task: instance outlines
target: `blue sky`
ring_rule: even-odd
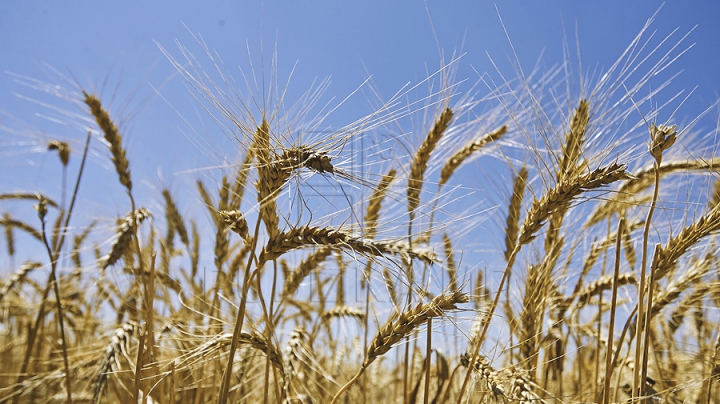
[[[188,130],[173,109],[177,109],[198,131],[211,131],[194,106],[182,81],[156,44],[180,58],[176,39],[199,55],[201,51],[192,35],[198,35],[221,56],[228,71],[239,77],[237,66],[249,72],[251,61],[258,73],[261,59],[269,66],[274,48],[278,54],[278,75],[283,82],[294,67],[289,99],[300,94],[320,79],[332,78],[326,98],[343,99],[371,75],[375,86],[386,99],[407,83],[417,83],[439,67],[440,49],[448,55],[457,50],[465,53],[458,66],[458,79],[467,79],[461,90],[477,81],[481,72],[495,72],[490,57],[512,78],[511,47],[500,19],[524,69],[531,69],[539,59],[546,65],[563,62],[563,38],[569,41],[573,58],[578,38],[583,69],[588,71],[609,66],[662,3],[657,1],[561,1],[471,2],[329,1],[307,2],[296,1],[254,2],[232,1],[116,1],[7,1],[0,3],[0,128],[0,158],[4,159],[0,192],[43,189],[47,175],[59,166],[42,152],[45,139],[74,138],[79,149],[83,134],[68,126],[58,125],[37,114],[42,108],[17,96],[33,97],[78,112],[82,112],[20,84],[14,73],[68,86],[46,67],[50,65],[87,89],[100,93],[112,110],[120,110],[127,124],[126,142],[140,192],[167,185],[179,192],[178,172],[213,163],[198,157],[182,132]],[[684,45],[696,44],[674,67],[684,72],[672,84],[678,88],[697,88],[679,114],[693,116],[716,101],[719,93],[720,2],[699,0],[665,3],[652,27],[662,37],[678,27],[680,35],[693,30]],[[101,184],[113,175],[89,173],[87,182],[106,202],[89,208],[89,214],[124,215],[128,209],[122,188]],[[328,125],[339,127],[372,111],[367,96],[360,94],[329,119]],[[220,139],[214,151],[221,155],[223,144]],[[110,164],[96,157],[95,164]],[[84,194],[87,201],[99,196]]]

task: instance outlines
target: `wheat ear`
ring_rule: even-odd
[[[150,213],[144,208],[140,208],[133,214],[128,215],[122,222],[117,231],[117,237],[108,254],[103,259],[102,268],[104,269],[116,263],[120,259],[130,246],[134,232],[133,228],[136,223],[139,224],[147,218],[150,217]]]
[[[534,200],[520,232],[519,245],[524,245],[533,240],[544,223],[554,212],[566,210],[574,199],[584,192],[593,190],[620,180],[633,178],[626,171],[626,166],[618,163],[613,163],[607,166],[599,168],[589,173],[577,176],[561,182],[539,199]]]
[[[129,192],[132,188],[132,183],[129,168],[129,162],[126,156],[126,152],[122,145],[122,137],[119,133],[117,127],[111,119],[108,113],[103,107],[99,99],[94,95],[88,94],[83,91],[85,98],[84,102],[87,104],[98,125],[103,132],[105,139],[109,144],[113,162],[121,184],[126,187]]]
[[[38,262],[26,262],[20,267],[0,289],[0,303],[3,299],[12,288],[16,285],[20,283],[24,280],[28,273],[38,268],[42,267],[42,264]]]
[[[467,144],[448,159],[441,171],[439,184],[437,185],[440,187],[445,184],[461,164],[474,153],[480,150],[486,146],[498,140],[507,133],[507,126],[504,125],[496,130],[474,140]]]
[[[301,226],[286,232],[282,233],[270,239],[261,253],[259,258],[260,262],[264,262],[275,259],[289,251],[308,246],[319,246],[347,248],[361,254],[365,254],[373,256],[384,257],[388,254],[400,256],[404,259],[417,258],[431,265],[437,260],[433,254],[419,250],[411,250],[404,243],[398,242],[369,240],[353,236],[345,231],[331,227],[319,227]]]
[[[439,141],[447,129],[453,117],[453,112],[447,107],[440,115],[415,155],[411,167],[408,183],[407,193],[408,203],[408,211],[412,213],[419,206],[420,198],[420,192],[422,187],[424,175],[431,154]]]
[[[677,262],[689,249],[703,238],[719,230],[720,230],[720,205],[715,205],[707,214],[699,218],[697,221],[686,227],[675,236],[670,239],[660,250],[657,265],[655,269],[656,273],[656,280],[662,279],[666,275],[677,265]]]
[[[452,293],[438,295],[431,301],[427,303],[420,303],[400,313],[396,312],[377,333],[367,350],[365,359],[361,368],[356,375],[341,388],[335,395],[331,404],[336,403],[342,393],[352,385],[376,359],[385,354],[394,346],[415,330],[433,318],[443,316],[446,312],[458,310],[457,304],[465,303],[470,300],[466,294],[457,291]]]

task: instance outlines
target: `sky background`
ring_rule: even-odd
[[[569,42],[573,59],[577,38],[584,71],[590,71],[611,65],[662,3],[658,1],[536,1],[494,2],[294,1],[246,2],[242,1],[27,1],[19,2],[0,2],[0,193],[58,187],[56,157],[44,151],[49,139],[70,139],[75,150],[80,150],[83,133],[74,126],[48,119],[58,114],[25,99],[33,98],[81,115],[82,109],[22,84],[18,74],[70,88],[76,84],[99,94],[123,128],[138,193],[153,192],[159,198],[158,188],[167,186],[177,193],[185,192],[184,184],[195,180],[186,170],[222,163],[222,155],[232,161],[233,149],[221,139],[210,139],[217,134],[186,90],[184,82],[159,49],[158,44],[180,59],[176,40],[207,62],[197,41],[198,36],[221,57],[227,70],[240,80],[239,69],[269,72],[274,49],[278,56],[278,77],[284,82],[294,67],[288,98],[292,101],[317,81],[330,77],[331,83],[324,99],[342,100],[372,75],[374,88],[386,99],[408,83],[418,83],[440,67],[440,54],[463,53],[457,72],[461,92],[476,83],[484,71],[497,75],[491,59],[499,66],[499,70],[514,78],[511,41],[522,68],[529,70],[539,61],[546,66],[563,62],[563,40]],[[684,45],[696,44],[674,66],[681,73],[672,86],[696,90],[678,114],[692,116],[716,102],[720,89],[720,51],[720,2],[699,0],[665,3],[651,28],[664,37],[677,27],[680,36],[692,30]],[[81,193],[88,215],[124,216],[128,211],[127,198],[115,179],[106,153],[96,141],[92,163],[108,168],[103,172],[88,171]],[[372,93],[365,88],[325,122],[332,127],[339,127],[372,112]],[[206,133],[213,146],[197,151],[186,137],[188,126],[179,115],[200,133]],[[27,209],[5,204],[2,209],[17,215],[27,214]],[[180,199],[197,198],[193,188]],[[53,69],[70,78],[67,83]],[[708,115],[717,120],[715,110]]]

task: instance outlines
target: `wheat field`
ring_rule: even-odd
[[[566,65],[526,73],[498,82],[488,81],[461,93],[456,69],[463,59],[452,57],[422,81],[405,87],[347,126],[326,131],[323,122],[341,103],[321,106],[323,83],[290,100],[280,79],[260,93],[243,90],[201,41],[198,53],[185,46],[159,49],[183,80],[203,113],[232,141],[237,161],[197,175],[190,190],[161,185],[149,199],[137,189],[146,179],[134,170],[124,125],[104,97],[67,80],[58,85],[18,75],[31,91],[60,94],[57,104],[78,132],[46,143],[54,168],[47,176],[57,185],[46,189],[0,190],[0,206],[24,206],[25,217],[4,212],[1,220],[7,265],[0,280],[0,403],[108,402],[175,403],[572,403],[662,402],[720,403],[719,259],[714,236],[720,228],[720,189],[714,133],[699,124],[712,107],[686,120],[671,110],[684,100],[654,84],[655,77],[681,64],[685,38],[674,32],[657,36],[646,25],[615,62],[599,74],[574,78]],[[77,198],[86,175],[103,172],[110,187],[121,191],[125,200],[106,209],[104,220],[83,215],[88,198]],[[363,147],[383,127],[402,134]]]

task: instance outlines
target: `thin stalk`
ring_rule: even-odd
[[[428,318],[428,329],[426,350],[425,375],[424,395],[424,399],[423,404],[429,404],[429,389],[430,385],[431,361],[432,339],[432,318]]]
[[[598,337],[596,348],[595,373],[594,375],[596,383],[594,383],[595,394],[594,395],[596,401],[600,399],[601,392],[597,390],[599,388],[600,364],[601,339]],[[601,335],[602,327],[602,310],[604,293],[601,291],[598,297],[598,315],[597,330],[596,328],[597,335]],[[604,278],[608,254],[606,249],[603,253],[603,257],[600,276]],[[609,237],[611,233],[611,224],[608,220],[607,237]]]
[[[146,332],[145,327],[141,327],[138,337],[138,345],[136,362],[135,371],[134,386],[133,391],[133,403],[139,403],[142,392],[140,386],[142,379],[141,375],[142,365],[142,361],[141,359],[144,354],[144,349],[146,338]],[[143,403],[146,399],[143,398]],[[143,393],[143,397],[146,395]]]
[[[51,284],[55,275],[55,271],[51,271],[42,296],[35,321],[32,328],[28,332],[27,348],[21,369],[16,384],[20,387],[21,383],[24,379],[27,371],[37,335],[41,322],[44,317],[45,302],[48,296]],[[75,185],[66,217],[63,228],[67,229],[70,221],[78,192],[89,148],[91,136],[91,132],[88,132]],[[66,235],[66,231],[62,231],[57,247],[51,256],[51,265],[55,266],[59,258]],[[20,397],[16,395],[15,399]]]
[[[623,231],[625,226],[625,218],[621,217],[618,226],[617,234],[613,280],[610,315],[608,334],[606,360],[606,365],[603,391],[602,398],[602,404],[608,404],[610,399],[610,384],[613,371],[612,360],[612,353],[617,301],[618,284],[620,269],[620,261]]]
[[[274,325],[272,319],[274,297],[276,288],[277,274],[278,267],[277,266],[277,260],[273,260],[273,278],[268,313],[269,313],[266,318],[266,324],[267,330],[266,334],[267,344],[266,358],[265,375],[264,402],[267,402],[268,396],[268,391],[270,382],[269,378],[269,374],[271,362],[270,357],[271,346],[270,342],[273,334]],[[277,377],[276,379],[275,388],[276,397],[276,401],[280,402],[279,398],[279,394],[277,390]],[[261,291],[260,279],[258,279],[258,290]]]
[[[403,403],[407,404],[408,400],[408,392],[410,380],[409,370],[410,364],[410,335],[407,334],[405,344],[405,351],[403,375]],[[413,263],[410,257],[406,262],[408,277],[408,287],[407,306],[410,307],[411,303],[412,289],[414,277],[412,274],[413,268]],[[414,217],[414,213],[411,209],[409,213],[408,236],[408,247],[411,252],[413,247],[412,242],[412,228]]]
[[[54,291],[58,315],[58,320],[61,334],[62,352],[63,361],[66,375],[65,376],[67,395],[67,399],[68,403],[72,404],[71,384],[70,377],[69,363],[67,355],[67,343],[65,335],[64,321],[64,317],[62,309],[60,290],[56,274],[56,261],[53,259],[51,263],[51,268],[50,283],[52,284]],[[46,248],[48,255],[51,259],[55,257],[52,252],[46,236],[45,222],[44,215],[41,218],[41,231],[43,242]]]
[[[256,223],[251,249],[245,269],[245,274],[243,280],[241,301],[239,305],[232,339],[230,346],[230,351],[225,371],[223,375],[220,391],[218,395],[218,404],[226,404],[227,402],[234,358],[245,315],[247,298],[251,276],[250,266],[255,255],[254,252],[257,245],[260,223],[259,218]]]
[[[640,379],[645,387],[645,380],[647,380],[647,367],[650,337],[650,322],[652,315],[654,291],[654,287],[656,271],[656,268],[661,248],[661,244],[656,244],[655,247],[653,257],[653,264],[651,267],[650,278],[648,284],[648,301],[645,319],[645,325],[644,348],[642,360],[641,379]],[[644,397],[644,390],[643,395]]]
[[[653,195],[645,224],[643,236],[641,274],[638,295],[638,315],[636,323],[636,339],[635,366],[633,376],[633,388],[631,398],[636,397],[636,393],[639,397],[645,396],[645,383],[640,381],[641,367],[639,364],[646,361],[641,357],[641,353],[643,338],[643,333],[646,332],[649,325],[645,324],[641,321],[645,314],[645,306],[646,272],[650,227],[659,194],[660,172],[659,168],[662,155],[655,160],[655,179]]]

